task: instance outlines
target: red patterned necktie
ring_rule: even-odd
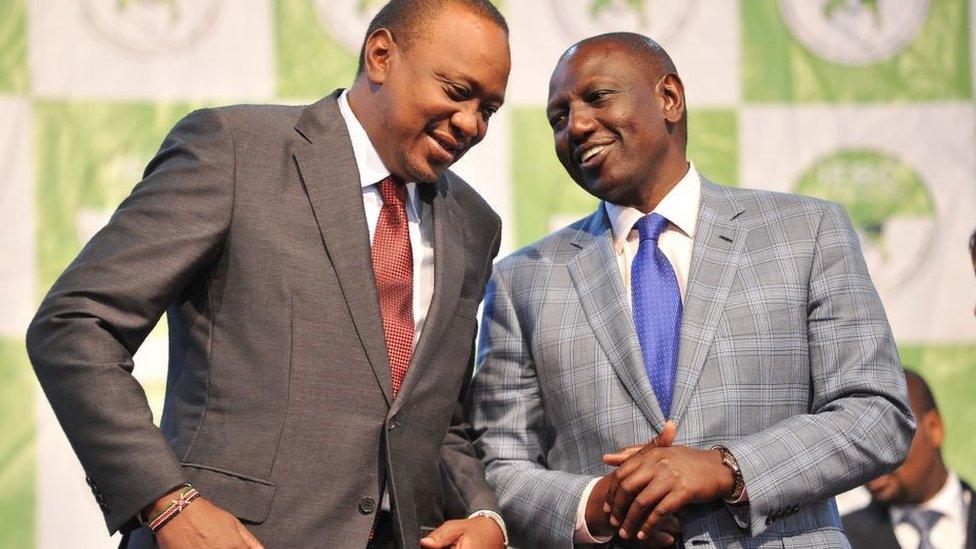
[[[412,353],[415,327],[413,317],[413,260],[405,205],[406,187],[402,181],[391,175],[377,184],[383,202],[373,238],[371,254],[390,365],[393,396],[397,395],[409,365]]]

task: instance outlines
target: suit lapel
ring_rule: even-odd
[[[345,300],[377,382],[380,386],[388,403],[392,401],[390,370],[371,260],[369,233],[363,205],[362,190],[350,140],[336,102],[338,91],[307,108],[295,127],[305,139],[296,149],[294,156],[307,192],[328,256],[336,273]]]
[[[465,255],[462,227],[455,212],[458,207],[448,190],[447,179],[443,177],[438,181],[437,190],[426,188],[416,196],[424,195],[424,203],[432,208],[434,228],[434,284],[433,293],[424,324],[401,389],[393,404],[392,414],[401,408],[406,397],[427,369],[439,341],[456,307],[464,275]]]
[[[639,342],[636,336],[631,310],[618,269],[618,263],[613,251],[613,238],[609,221],[602,203],[571,242],[581,250],[568,265],[569,270],[583,309],[598,341],[608,358],[611,366],[635,403],[655,430],[661,430],[664,419],[645,370]]]
[[[976,549],[976,493],[973,489],[967,482],[960,480],[964,496],[968,495],[968,514],[966,518],[965,549]]]
[[[687,407],[703,367],[734,278],[738,262],[745,244],[747,230],[734,220],[744,211],[739,208],[727,190],[702,178],[702,196],[693,248],[692,260],[685,298],[679,347],[679,354],[672,417],[680,424],[681,417]]]

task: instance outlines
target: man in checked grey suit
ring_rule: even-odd
[[[489,481],[496,489],[515,546],[541,548],[571,547],[574,543],[668,544],[677,541],[688,547],[848,547],[832,497],[898,465],[906,455],[914,427],[892,335],[848,218],[839,206],[807,197],[719,186],[705,179],[686,160],[687,121],[683,86],[668,55],[649,38],[620,32],[585,40],[564,53],[551,79],[548,112],[559,159],[577,184],[603,201],[593,214],[498,262],[487,292],[478,362],[468,404]],[[677,514],[684,533],[658,529],[662,518]]]
[[[504,533],[495,497],[460,427],[460,401],[471,371],[477,309],[500,238],[500,219],[474,191],[446,169],[486,135],[489,116],[502,104],[510,66],[507,25],[487,0],[393,0],[378,13],[367,34],[355,83],[307,107],[241,106],[196,111],[177,123],[146,170],[146,176],[54,285],[29,329],[27,346],[39,379],[82,464],[110,531],[132,531],[128,546],[199,547],[448,547],[503,547]],[[155,427],[142,389],[131,374],[134,353],[165,310],[169,317],[170,363],[161,429]],[[187,482],[201,494],[152,537],[143,525],[182,493]],[[391,371],[393,362],[409,367]]]

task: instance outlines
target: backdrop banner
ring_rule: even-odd
[[[843,204],[857,228],[873,279],[881,293],[905,364],[920,370],[931,382],[948,425],[947,460],[964,476],[976,481],[976,410],[967,403],[976,392],[976,333],[974,277],[966,246],[976,222],[976,111],[972,82],[974,10],[967,0],[498,0],[511,28],[513,67],[506,105],[493,119],[487,138],[455,167],[504,218],[503,255],[589,213],[597,203],[570,180],[557,161],[544,111],[549,77],[559,55],[576,40],[608,31],[633,30],[655,38],[673,55],[688,92],[691,158],[701,172],[721,183],[813,195]],[[24,351],[24,331],[37,305],[57,276],[130,191],[172,124],[196,107],[237,103],[308,103],[352,81],[364,32],[383,0],[0,0],[0,303],[0,547],[113,547],[82,471],[33,376]],[[143,382],[158,420],[165,383],[167,344],[163,320],[137,354],[135,375]]]

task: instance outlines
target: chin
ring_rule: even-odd
[[[425,161],[407,161],[404,164],[411,181],[419,183],[433,183],[447,170],[449,166],[439,167]]]

